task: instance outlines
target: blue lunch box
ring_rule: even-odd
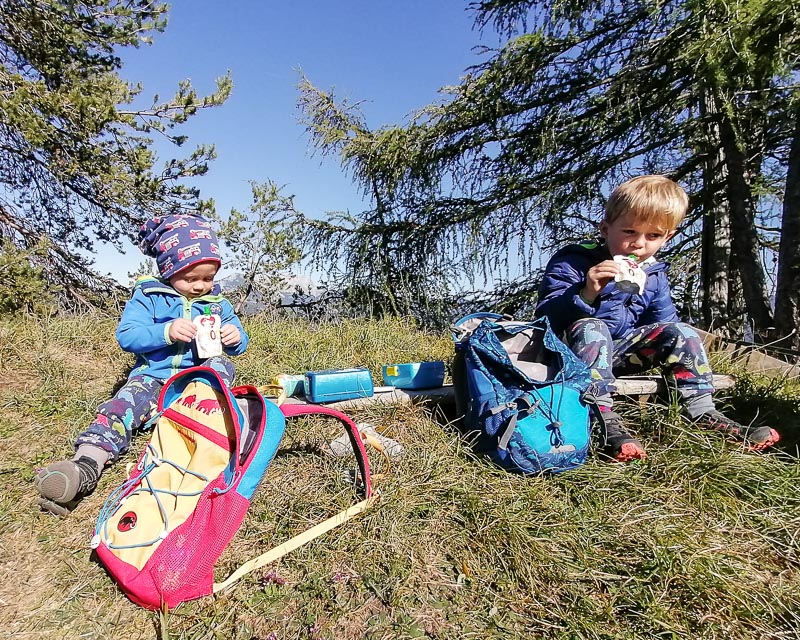
[[[373,396],[374,392],[372,377],[368,369],[360,368],[314,371],[305,373],[304,382],[304,387],[306,399],[314,403],[332,402]]]
[[[422,389],[442,386],[445,372],[445,364],[441,361],[431,361],[429,362],[421,362],[386,365],[383,368],[384,383],[401,389]]]

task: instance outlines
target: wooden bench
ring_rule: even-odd
[[[347,410],[365,407],[376,404],[389,405],[419,403],[442,404],[454,404],[454,391],[452,385],[448,384],[438,388],[419,390],[408,390],[379,388],[373,396],[329,403],[324,405],[341,410]],[[667,386],[662,376],[626,376],[617,379],[618,395],[646,398],[648,396],[667,392]],[[736,383],[731,376],[714,374],[714,385],[717,390],[731,388]],[[301,398],[288,398],[286,402],[292,404],[309,404]]]

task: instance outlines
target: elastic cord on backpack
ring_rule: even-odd
[[[158,494],[163,494],[175,497],[190,497],[202,494],[203,490],[191,492],[180,492],[154,488],[151,483],[149,477],[150,472],[161,464],[168,464],[185,475],[189,474],[208,484],[209,479],[204,475],[186,468],[160,456],[153,446],[149,442],[145,454],[142,460],[143,468],[142,473],[134,478],[130,478],[111,494],[102,507],[95,530],[95,537],[99,537],[101,530],[109,549],[116,550],[150,546],[162,539],[169,530],[169,518]],[[109,541],[107,526],[109,520],[124,500],[143,491],[151,493],[157,504],[164,526],[162,532],[152,540],[130,545],[115,545]],[[138,484],[140,486],[129,493],[127,491]]]
[[[223,495],[227,493],[235,486],[237,481],[241,475],[241,470],[237,469],[234,474],[230,482],[226,487],[222,488],[215,488],[211,491],[218,495]]]
[[[563,401],[566,382],[563,369],[561,369],[554,380],[553,385],[560,380],[561,391],[555,412],[536,387],[531,389],[530,396],[537,399],[533,404],[527,395],[523,395],[508,403],[491,409],[490,414],[497,414],[511,409],[512,413],[504,430],[498,441],[498,449],[506,450],[517,424],[520,415],[529,415],[541,407],[542,414],[550,420],[551,444],[556,447],[563,445],[564,441],[563,436],[560,430],[561,423],[557,418],[561,413],[561,406]]]
[[[554,413],[552,408],[542,397],[538,389],[534,388],[532,391],[539,399],[543,406],[542,413],[551,421],[548,427],[551,431],[551,444],[555,447],[560,447],[565,443],[560,428],[562,424],[557,418],[561,413],[561,408],[564,396],[564,392],[566,387],[566,381],[563,367],[561,368],[554,379],[554,386],[556,380],[560,380],[561,393],[559,394],[558,403]]]
[[[163,414],[165,410],[162,410],[157,412],[141,426],[141,430],[146,430],[152,427]]]

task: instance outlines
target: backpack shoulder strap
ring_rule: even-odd
[[[281,557],[340,525],[372,506],[380,494],[372,494],[369,464],[365,448],[355,423],[346,414],[324,406],[292,405],[281,404],[279,408],[286,418],[304,415],[327,415],[335,418],[342,422],[349,436],[359,467],[363,479],[364,499],[347,509],[333,516],[302,533],[243,564],[224,581],[213,585],[213,593],[219,593],[229,588],[242,577],[259,568],[276,561]]]
[[[222,582],[214,583],[212,590],[215,594],[226,590],[244,576],[257,569],[274,562],[290,552],[344,523],[373,505],[380,495],[376,494],[331,517],[300,534],[241,565],[238,569]]]
[[[372,495],[371,482],[369,462],[365,448],[357,427],[351,418],[342,412],[327,407],[321,406],[282,404],[279,408],[287,418],[303,415],[325,415],[336,418],[343,424],[348,435],[356,458],[363,483],[364,497],[369,499]]]

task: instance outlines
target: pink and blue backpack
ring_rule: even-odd
[[[327,408],[279,406],[264,398],[255,387],[241,386],[229,390],[214,370],[201,366],[182,371],[167,381],[161,393],[152,436],[129,478],[109,497],[100,513],[92,542],[100,561],[132,601],[146,608],[174,607],[182,602],[210,594],[214,591],[214,564],[240,527],[254,494],[285,432],[285,415],[323,413],[339,419],[346,428],[358,462],[362,489],[367,499],[372,495],[368,460],[356,426],[346,415]]]

